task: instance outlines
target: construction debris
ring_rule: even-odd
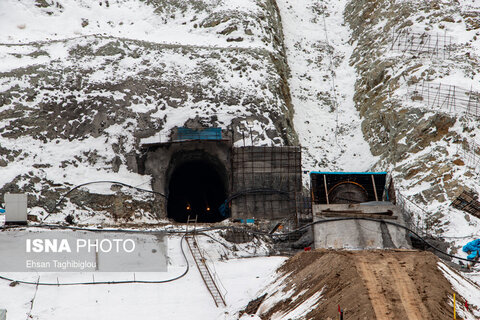
[[[465,190],[450,204],[454,207],[454,208],[465,211],[473,215],[478,218],[480,218],[480,202],[476,199],[478,199],[478,195],[473,192]]]

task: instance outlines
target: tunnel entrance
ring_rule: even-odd
[[[186,222],[189,216],[193,218],[197,216],[197,222],[218,222],[223,220],[228,217],[221,214],[219,209],[228,196],[226,171],[222,166],[207,158],[201,159],[198,158],[182,162],[175,167],[170,176],[168,187],[167,217],[178,222]]]
[[[361,185],[355,182],[349,181],[344,181],[336,185],[329,191],[328,195],[330,204],[347,204],[367,202],[368,200],[368,194],[365,188]]]

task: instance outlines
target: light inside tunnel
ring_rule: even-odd
[[[186,222],[189,216],[192,220],[197,216],[197,222],[218,222],[227,218],[220,213],[219,208],[223,203],[227,197],[226,182],[226,177],[222,176],[222,173],[216,165],[206,159],[196,159],[179,164],[173,171],[169,180],[167,212],[169,218],[179,222]]]

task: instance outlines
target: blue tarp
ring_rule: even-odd
[[[373,175],[387,175],[387,172],[327,172],[311,171],[310,174],[326,174],[333,175],[331,174],[340,175]]]
[[[226,202],[222,204],[221,204],[219,208],[219,211],[222,216],[226,218],[229,216],[229,212],[228,203]]]
[[[471,252],[467,257],[467,259],[472,260],[476,258],[479,254],[480,250],[480,239],[477,239],[466,244],[462,249],[465,252]]]
[[[0,213],[5,213],[5,209],[0,208]]]
[[[213,128],[205,128],[197,130],[187,128],[183,127],[179,127],[177,131],[177,139],[175,139],[179,141],[186,140],[222,140],[222,133],[221,128],[211,127]]]

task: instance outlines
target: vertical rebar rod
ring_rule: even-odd
[[[467,114],[470,114],[470,104],[472,96],[472,85],[471,88],[469,92],[469,98],[467,104]]]

